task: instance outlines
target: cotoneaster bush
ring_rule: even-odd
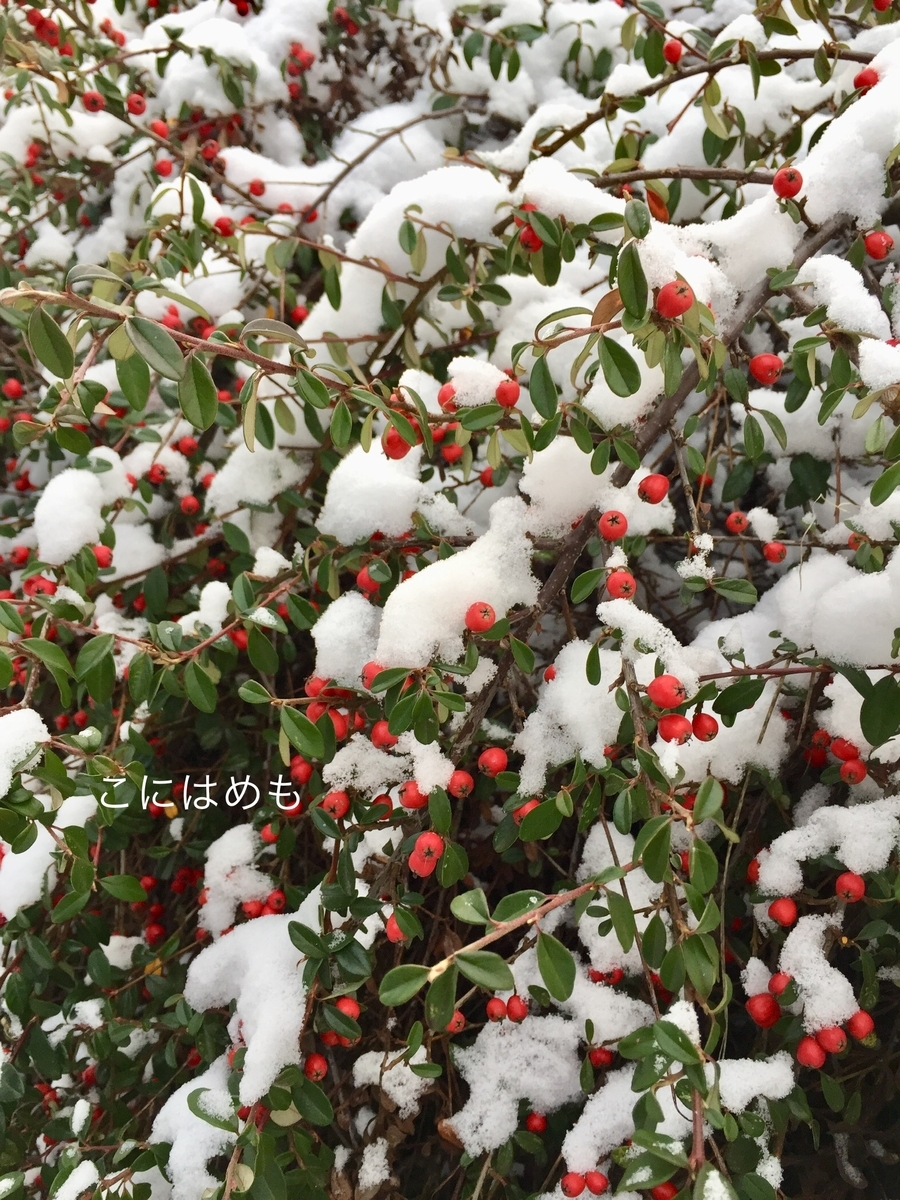
[[[653,0],[459,5],[400,0],[333,8],[314,0],[3,3],[3,115],[0,127],[0,430],[5,441],[0,561],[0,908],[3,944],[0,1193],[44,1198],[524,1200],[611,1194],[666,1200],[897,1197],[900,793],[900,314],[897,310],[900,158],[900,24],[896,0],[661,6]]]

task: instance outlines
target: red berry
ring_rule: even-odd
[[[609,1181],[604,1173],[597,1171],[590,1171],[585,1174],[585,1181],[588,1191],[593,1195],[598,1196],[604,1194],[607,1190],[609,1186]]]
[[[733,534],[741,534],[745,532],[749,526],[750,522],[746,514],[740,511],[734,511],[729,514],[725,521],[726,529]]]
[[[864,763],[858,759],[853,759],[843,763],[840,769],[840,775],[842,780],[849,785],[855,785],[861,782],[867,776],[867,769]]]
[[[601,537],[609,541],[615,541],[624,538],[627,532],[628,524],[625,514],[611,509],[600,516],[598,523],[598,529]]]
[[[535,798],[529,800],[515,809],[512,814],[515,824],[520,825],[526,816],[537,807],[539,807],[540,801]]]
[[[279,834],[273,828],[271,824],[267,824],[261,828],[260,834],[262,841],[267,844],[275,844],[278,840]]]
[[[609,1048],[602,1046],[591,1048],[588,1056],[591,1063],[595,1068],[608,1067],[614,1060],[615,1055]]]
[[[830,745],[831,753],[837,758],[843,761],[851,761],[860,757],[860,753],[858,747],[847,739],[838,737],[833,740]]]
[[[146,101],[144,96],[137,92],[129,94],[127,98],[126,105],[128,112],[132,115],[142,115],[146,109]]]
[[[680,60],[683,54],[683,48],[681,43],[675,40],[668,40],[664,43],[663,50],[663,56],[666,62],[673,65],[677,64]]]
[[[356,577],[356,584],[362,590],[371,595],[377,592],[381,584],[372,578],[366,566],[364,566],[358,573]]]
[[[225,216],[221,216],[213,223],[216,230],[224,237],[232,237],[235,232],[235,226],[234,221],[229,217]]]
[[[463,1013],[459,1010],[455,1010],[450,1020],[445,1028],[447,1032],[453,1034],[461,1032],[466,1027],[466,1019]]]
[[[719,729],[718,721],[711,714],[698,713],[692,718],[692,729],[693,735],[701,741],[711,741],[717,736]]]
[[[513,379],[505,379],[498,384],[495,393],[495,398],[498,404],[504,407],[510,408],[515,406],[519,400],[521,388],[518,382]]]
[[[342,996],[336,1002],[336,1007],[343,1013],[354,1021],[358,1019],[361,1011],[359,1003],[354,998],[347,996]]]
[[[99,544],[92,547],[92,552],[96,561],[98,566],[102,569],[108,568],[112,565],[113,553],[109,547]]]
[[[507,1015],[510,1020],[515,1023],[521,1023],[529,1015],[529,1008],[526,1002],[518,995],[514,993],[507,1002]]]
[[[24,394],[24,388],[21,382],[17,379],[13,378],[9,378],[3,384],[0,390],[7,399],[14,401],[21,399]]]
[[[420,790],[414,781],[407,781],[401,787],[400,802],[403,807],[410,809],[420,809],[426,807],[428,802],[428,795]]]
[[[820,1029],[815,1035],[816,1041],[827,1053],[836,1054],[841,1053],[847,1048],[847,1037],[843,1029],[837,1026]]]
[[[783,562],[787,554],[787,547],[781,542],[774,541],[766,543],[763,547],[762,552],[765,559],[772,564],[777,564]]]
[[[638,486],[638,495],[643,501],[653,504],[658,504],[667,496],[669,489],[669,481],[667,477],[661,474],[650,474],[643,479]]]
[[[482,752],[477,761],[479,770],[484,774],[492,778],[505,771],[508,764],[508,758],[506,752],[498,747],[489,747]]]
[[[562,1178],[560,1182],[560,1188],[565,1197],[578,1197],[584,1192],[586,1184],[585,1178],[580,1174],[573,1172],[568,1172]]]
[[[393,943],[399,943],[407,940],[406,936],[402,931],[393,914],[391,914],[385,923],[385,932],[389,941]]]
[[[792,976],[783,972],[778,972],[771,977],[768,984],[768,990],[774,996],[778,996],[783,993],[793,980]]]
[[[202,1057],[196,1048],[192,1048],[186,1057],[185,1064],[189,1069],[194,1069],[203,1063]]]
[[[871,67],[865,67],[855,75],[853,82],[854,88],[865,93],[877,84],[880,78],[877,71]]]
[[[771,993],[765,992],[750,997],[745,1005],[746,1011],[753,1021],[761,1028],[769,1028],[775,1025],[780,1018],[782,1013],[781,1007]]]
[[[846,1024],[847,1030],[855,1040],[864,1040],[874,1029],[874,1022],[869,1013],[860,1009],[847,1020]]]
[[[501,998],[493,997],[486,1003],[486,1014],[488,1019],[493,1022],[498,1022],[504,1020],[507,1014],[507,1007],[505,1002]]]
[[[191,436],[186,436],[179,439],[177,446],[177,450],[186,457],[191,457],[197,452],[199,445],[197,439]]]
[[[320,808],[336,820],[340,820],[346,815],[350,808],[350,799],[346,792],[342,791],[332,791],[326,795],[322,802]]]
[[[546,1116],[540,1113],[533,1112],[528,1114],[525,1124],[528,1131],[538,1135],[542,1134],[546,1131],[548,1124]]]
[[[530,225],[526,225],[521,231],[519,235],[520,244],[528,251],[532,253],[542,250],[543,242],[538,235]]]
[[[306,784],[313,774],[313,766],[303,756],[297,755],[293,755],[290,760],[289,768],[292,781],[299,786]]]
[[[783,369],[783,361],[775,354],[760,354],[751,358],[748,364],[750,373],[757,381],[764,385],[773,385],[779,378]]]
[[[260,179],[257,178],[250,181],[248,185],[248,190],[249,194],[255,197],[260,197],[265,194],[266,186],[264,182]]]
[[[200,503],[198,499],[192,495],[182,497],[179,507],[182,514],[189,516],[195,516],[200,510]]]
[[[860,901],[866,893],[866,885],[864,879],[859,875],[853,872],[845,872],[838,876],[835,885],[835,891],[838,898],[848,903],[854,903]]]
[[[672,675],[664,674],[654,678],[647,686],[647,693],[649,698],[658,708],[675,708],[682,704],[687,698],[687,692],[680,680]]]
[[[432,831],[424,831],[417,839],[415,845],[415,853],[427,861],[436,864],[444,852],[444,841],[438,834]]]
[[[160,138],[168,138],[170,133],[169,128],[165,121],[159,119],[155,119],[150,122],[148,127],[150,131]]]
[[[386,457],[393,460],[399,460],[405,457],[409,453],[411,446],[407,443],[392,425],[385,432],[382,437],[382,444]]]
[[[382,719],[376,722],[373,726],[371,734],[371,742],[376,748],[385,749],[392,747],[398,743],[398,737],[390,733],[388,722]]]
[[[304,1072],[308,1079],[314,1082],[319,1082],[327,1076],[328,1070],[327,1060],[321,1054],[315,1053],[308,1056],[304,1065]]]
[[[491,629],[495,623],[496,619],[495,611],[492,606],[484,602],[476,602],[468,607],[465,617],[465,626],[472,633],[483,633]]]
[[[104,98],[99,92],[92,90],[87,90],[82,95],[82,103],[84,107],[88,112],[95,113],[102,111],[105,107],[106,103]]]
[[[632,599],[636,591],[636,581],[631,573],[623,569],[618,569],[611,572],[607,578],[606,583],[607,592],[614,598]]]
[[[474,787],[474,779],[467,771],[457,769],[452,774],[447,789],[450,794],[455,798],[462,799],[468,796],[472,791]]]
[[[155,923],[151,923],[145,928],[144,935],[149,946],[153,946],[164,940],[166,936],[165,929],[161,924]]]
[[[364,687],[370,689],[374,680],[384,669],[382,665],[373,661],[369,661],[363,667],[361,673],[361,677]]]
[[[550,665],[545,670],[543,674],[544,681],[548,683],[552,682],[556,677],[556,669],[554,665]]]
[[[675,714],[669,714],[660,718],[658,725],[658,732],[661,739],[667,742],[675,742],[680,745],[688,741],[692,735],[692,724],[686,717]]]
[[[656,300],[656,309],[660,316],[667,319],[673,319],[682,315],[691,308],[694,302],[694,293],[688,284],[682,280],[675,280],[666,284],[659,290]]]
[[[773,181],[773,189],[776,195],[782,199],[795,197],[803,187],[803,178],[799,171],[792,167],[783,167],[776,172]]]
[[[798,914],[797,905],[791,898],[783,897],[772,902],[768,908],[768,914],[771,919],[783,927],[788,928],[796,922]]]
[[[165,178],[169,177],[172,173],[173,169],[173,163],[170,159],[160,158],[154,165],[154,169],[159,176]],[[166,323],[165,318],[163,318],[163,323]]]
[[[867,254],[872,258],[878,260],[883,260],[894,249],[894,241],[885,231],[873,231],[864,237],[864,243]]]
[[[168,478],[168,472],[166,467],[159,463],[154,463],[147,472],[147,478],[150,483],[154,485],[160,485]]]
[[[797,1060],[802,1066],[819,1069],[826,1063],[826,1053],[814,1037],[806,1036],[800,1040],[795,1053]]]
[[[442,385],[438,392],[437,397],[438,403],[442,410],[449,413],[456,412],[457,408],[455,402],[456,390],[454,384],[449,382]]]
[[[672,1200],[677,1194],[679,1190],[676,1185],[670,1182],[666,1182],[651,1188],[650,1194],[653,1200]]]

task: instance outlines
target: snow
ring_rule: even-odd
[[[354,1086],[359,1087],[367,1085],[380,1088],[397,1108],[400,1119],[411,1116],[418,1111],[420,1099],[430,1085],[428,1079],[417,1076],[411,1069],[411,1065],[416,1065],[426,1061],[426,1052],[421,1046],[410,1058],[408,1063],[398,1059],[396,1054],[373,1051],[361,1054],[354,1061],[352,1072]]]
[[[37,746],[50,740],[50,734],[41,716],[32,709],[28,708],[6,713],[0,719],[0,796],[6,796],[10,789],[14,771],[33,755]]]
[[[233,922],[238,904],[250,900],[263,901],[272,890],[272,880],[252,865],[261,843],[251,825],[241,825],[230,829],[210,845],[206,853],[206,866],[204,872],[204,885],[208,898],[200,913],[199,925],[217,937]]]
[[[85,1159],[78,1163],[72,1171],[63,1181],[54,1192],[54,1200],[77,1200],[84,1192],[93,1190],[99,1181],[100,1177],[97,1166],[93,1161]]]
[[[222,1055],[203,1072],[186,1081],[167,1099],[156,1115],[149,1141],[170,1143],[167,1172],[172,1183],[172,1200],[198,1200],[205,1189],[217,1186],[207,1167],[208,1161],[229,1149],[237,1136],[209,1123],[193,1113],[188,1106],[188,1096],[200,1089],[208,1089],[201,1100],[207,1112],[221,1119],[231,1118],[235,1107],[227,1088],[228,1070],[226,1056]]]
[[[803,1023],[806,1030],[812,1033],[826,1027],[842,1024],[859,1009],[859,1005],[850,982],[842,972],[830,964],[824,950],[825,939],[835,927],[835,918],[828,916],[802,915],[785,940],[779,960],[779,970],[791,975],[796,983],[803,1006]]]

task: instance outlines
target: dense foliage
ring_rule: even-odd
[[[633,1197],[900,1197],[896,1105],[900,900],[900,368],[897,233],[900,170],[900,11],[895,0],[508,1],[484,6],[417,0],[335,6],[316,0],[74,0],[52,4],[2,1],[4,99],[0,127],[0,429],[3,439],[0,590],[1,1195],[201,1200]]]

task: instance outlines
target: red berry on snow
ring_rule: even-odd
[[[216,229],[223,237],[230,237],[234,235],[235,231],[235,225],[233,220],[226,216],[221,216],[213,223]]]
[[[846,1024],[847,1030],[855,1040],[864,1040],[874,1029],[874,1022],[869,1013],[860,1009],[847,1020]]]
[[[420,790],[414,781],[407,781],[401,787],[400,802],[403,807],[410,809],[418,809],[426,807],[428,802],[428,795]]]
[[[740,511],[734,511],[729,514],[725,521],[726,529],[733,534],[741,534],[745,532],[749,526],[750,522],[746,514]]]
[[[529,1015],[529,1009],[527,1004],[519,995],[513,994],[506,1003],[507,1007],[507,1015],[510,1020],[515,1023],[521,1023]]]
[[[623,569],[616,569],[607,577],[606,586],[608,592],[614,598],[632,599],[636,591],[636,581],[631,573]]]
[[[692,729],[693,735],[701,741],[711,741],[717,736],[719,729],[719,725],[717,720],[712,715],[704,713],[697,713],[692,720]]]
[[[498,1022],[504,1020],[507,1014],[507,1007],[505,1002],[501,998],[493,997],[486,1003],[486,1014],[488,1019],[493,1022]]]
[[[455,412],[457,408],[455,402],[456,390],[453,383],[449,382],[442,385],[438,392],[437,397],[438,403],[442,410],[449,413]]]
[[[580,1196],[585,1190],[586,1182],[583,1176],[574,1172],[568,1172],[562,1178],[560,1182],[560,1188],[564,1196],[572,1198]]]
[[[783,362],[776,354],[758,354],[751,358],[748,365],[750,373],[757,381],[764,385],[770,385],[775,383],[781,375],[783,368]]]
[[[521,229],[519,236],[520,243],[529,253],[534,253],[542,249],[544,243],[533,228],[529,224]]]
[[[477,761],[479,770],[484,774],[492,778],[505,771],[508,764],[508,758],[506,752],[498,747],[489,747],[482,752]]]
[[[357,574],[356,579],[356,584],[362,590],[371,595],[378,591],[381,586],[379,582],[372,578],[369,572],[368,567],[364,566]]]
[[[266,186],[264,182],[260,179],[257,178],[250,181],[248,185],[248,193],[255,197],[260,197],[265,194]]]
[[[873,231],[864,237],[864,243],[867,254],[872,258],[878,260],[883,260],[894,249],[894,241],[885,231]]]
[[[845,761],[840,768],[840,775],[842,780],[849,785],[853,786],[861,782],[867,776],[867,769],[864,763],[858,759]]]
[[[605,1193],[609,1186],[609,1181],[604,1173],[597,1171],[585,1172],[585,1182],[588,1190],[592,1195],[599,1196]]]
[[[797,1061],[803,1066],[819,1069],[826,1063],[826,1053],[814,1037],[806,1036],[800,1040],[795,1053]]]
[[[538,1135],[542,1134],[546,1131],[548,1123],[545,1115],[540,1113],[533,1112],[528,1114],[525,1124],[528,1131]]]
[[[830,745],[831,753],[837,758],[843,761],[851,761],[860,757],[860,753],[858,747],[847,739],[838,737],[833,740]]]
[[[543,674],[544,681],[548,683],[552,682],[556,677],[556,669],[554,665],[550,665],[545,670]]]
[[[620,512],[611,509],[600,516],[598,523],[598,529],[601,537],[612,542],[624,538],[627,532],[628,525],[627,518]]]
[[[166,178],[172,174],[173,168],[173,163],[170,159],[160,158],[154,165],[154,169],[160,177]],[[163,323],[166,323],[165,318],[163,318]]]
[[[769,563],[776,564],[783,562],[787,554],[787,548],[782,542],[773,541],[765,544],[762,549],[763,556]]]
[[[803,178],[799,171],[792,167],[783,167],[776,172],[773,181],[773,189],[778,197],[782,199],[795,197],[803,187]]]
[[[82,95],[82,103],[87,112],[96,113],[105,109],[106,103],[104,98],[98,91],[92,90],[87,90]]]
[[[321,803],[321,808],[332,817],[336,820],[340,820],[346,815],[350,808],[350,799],[346,792],[337,790],[327,794]]]
[[[191,495],[182,498],[180,502],[180,511],[187,516],[192,516],[197,514],[200,509],[200,505],[199,500],[195,497]]]
[[[286,898],[284,892],[280,889],[274,889],[267,897],[265,903],[269,908],[275,912],[282,912],[286,905]]]
[[[746,876],[747,882],[754,884],[758,883],[760,870],[760,865],[758,859],[754,858],[748,865]]]
[[[859,875],[853,872],[845,872],[837,877],[835,884],[835,891],[838,898],[848,903],[854,903],[860,901],[864,896],[866,892],[865,880]]]
[[[855,75],[853,82],[854,88],[865,93],[877,84],[880,78],[877,71],[871,67],[865,67]]]
[[[484,602],[476,602],[468,607],[465,617],[465,626],[472,633],[484,633],[492,628],[496,620],[496,615],[492,606]]]
[[[667,496],[669,489],[669,481],[667,477],[661,474],[649,474],[638,484],[638,495],[643,501],[653,504],[658,504]]]
[[[668,40],[664,43],[663,50],[663,56],[666,62],[673,65],[677,64],[680,60],[683,54],[683,46],[679,41],[673,40]]]
[[[373,681],[377,675],[381,673],[384,669],[378,662],[370,661],[363,666],[360,676],[364,686],[368,689],[370,689]]]
[[[371,734],[371,742],[376,748],[383,749],[392,747],[398,743],[398,737],[390,733],[388,722],[382,719],[376,722],[373,726]]]
[[[660,708],[675,708],[682,704],[687,698],[687,692],[680,680],[675,676],[668,674],[663,674],[654,678],[647,686],[647,694],[651,701]]]
[[[608,1067],[614,1060],[615,1054],[608,1048],[604,1046],[599,1046],[591,1049],[588,1056],[591,1063],[595,1068]]]
[[[782,1009],[772,994],[765,992],[750,997],[745,1004],[745,1009],[753,1021],[761,1028],[769,1028],[775,1025],[782,1015]]]
[[[129,94],[126,100],[126,105],[128,112],[132,115],[142,115],[146,110],[146,101],[144,96],[137,92]]]
[[[111,566],[113,557],[113,553],[110,548],[101,544],[92,547],[92,552],[99,568],[104,569]]]
[[[688,284],[680,279],[665,284],[659,291],[656,300],[656,309],[660,316],[667,319],[673,319],[682,315],[690,309],[694,302],[694,293]]]
[[[662,740],[668,742],[675,742],[680,745],[688,741],[692,735],[692,724],[686,717],[676,714],[668,714],[660,718],[658,725],[658,733]]]
[[[782,897],[772,902],[768,908],[768,914],[771,919],[783,927],[787,928],[793,925],[797,920],[798,912],[796,903],[790,897]]]

